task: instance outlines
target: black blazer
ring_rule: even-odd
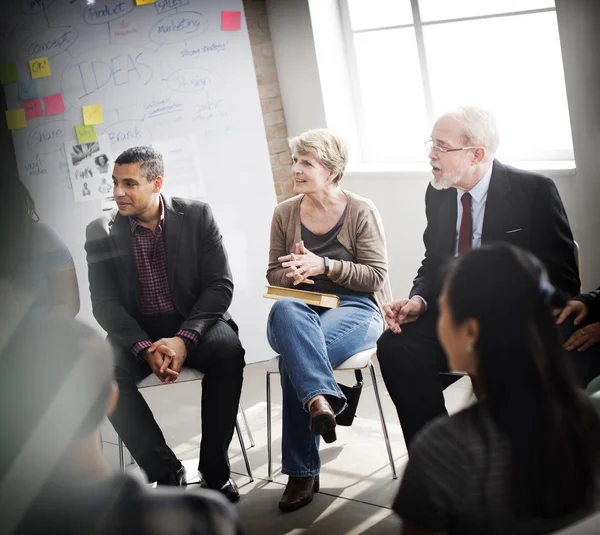
[[[232,318],[227,312],[233,296],[233,281],[221,235],[208,204],[197,201],[163,196],[165,211],[164,233],[168,281],[175,310],[185,319],[180,328],[195,331],[201,336],[221,318],[228,321]],[[94,316],[107,333],[112,342],[127,348],[149,337],[138,325],[140,292],[133,253],[132,236],[128,218],[120,215],[116,209],[89,224],[86,230],[86,245],[89,283]]]
[[[577,296],[577,300],[582,301],[588,307],[588,311],[589,315],[587,321],[591,315],[599,315],[600,311],[600,287],[597,289],[581,295]]]
[[[502,241],[521,247],[534,253],[544,264],[554,285],[572,296],[579,293],[580,284],[574,242],[565,210],[554,182],[542,175],[516,169],[494,160],[485,209],[482,233],[482,245]],[[420,295],[433,307],[440,290],[440,269],[453,257],[456,245],[457,189],[437,190],[429,185],[426,194],[427,227],[424,233],[425,257],[414,280],[410,296]]]

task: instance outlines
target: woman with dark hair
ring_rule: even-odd
[[[3,193],[0,197],[0,226],[3,230],[0,234],[0,295],[2,299],[2,316],[10,317],[12,322],[31,312],[58,314],[73,319],[78,313],[80,304],[77,277],[72,257],[66,245],[54,230],[40,222],[33,199],[24,184],[16,178],[8,177],[5,181]]]
[[[403,534],[476,534],[548,533],[595,511],[598,501],[600,454],[600,422],[591,404],[578,389],[562,350],[552,313],[552,308],[565,306],[566,298],[551,285],[543,265],[529,253],[506,244],[476,250],[460,258],[447,275],[439,303],[438,335],[452,369],[468,372],[475,380],[479,402],[455,415],[435,420],[416,437],[394,509],[403,518]]]

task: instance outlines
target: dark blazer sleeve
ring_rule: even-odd
[[[550,278],[553,284],[571,296],[577,295],[580,290],[580,283],[573,237],[565,210],[554,182],[547,178],[545,178],[538,184],[533,222],[534,230],[532,234],[532,252],[541,259],[548,270]]]
[[[198,223],[201,227],[199,235],[203,236],[197,252],[202,289],[190,312],[181,326],[181,329],[187,329],[196,331],[200,337],[213,325],[225,315],[231,303],[233,295],[233,281],[222,237],[209,205],[201,204],[198,219]]]
[[[576,299],[583,302],[587,306],[590,313],[595,312],[600,309],[600,287],[595,290],[587,293],[578,295]]]
[[[436,213],[437,199],[432,198],[432,188],[428,185],[425,198],[426,215],[427,223],[423,236],[423,240],[425,248],[425,255],[420,267],[414,280],[409,296],[411,298],[416,295],[421,296],[430,305],[430,301],[435,298],[433,285],[437,279],[441,260],[440,255],[441,251],[436,246],[435,234],[436,230],[434,228],[437,214]]]
[[[148,335],[126,309],[123,303],[115,268],[115,260],[118,260],[117,252],[111,247],[111,240],[103,225],[102,219],[98,219],[89,224],[86,230],[86,238],[85,249],[87,254],[88,274],[93,312],[94,316],[100,325],[107,333],[111,342],[125,348],[129,348],[139,341],[149,339]]]

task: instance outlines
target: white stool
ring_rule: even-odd
[[[175,383],[169,383],[169,385],[201,380],[205,377],[203,373],[195,369],[187,367],[183,367],[179,376]],[[247,471],[250,481],[254,481],[246,450],[244,441],[239,424],[236,417],[235,427],[244,459]],[[144,379],[138,383],[138,389],[162,386],[167,384],[160,381],[157,376],[152,373]],[[124,473],[124,445],[119,435],[118,443],[120,471]],[[250,441],[252,447],[255,445],[253,440],[245,413],[242,408],[241,412]]]
[[[375,370],[371,359],[376,355],[376,348],[372,348],[361,352],[354,355],[335,368],[335,371],[349,371],[363,369],[368,366],[371,376],[380,418],[391,470],[393,479],[397,479],[397,476],[392,453],[389,437],[382,409]],[[267,364],[266,379],[267,401],[267,436],[268,470],[268,480],[272,482],[272,456],[271,415],[271,384],[270,380],[271,374],[279,374],[279,356],[270,359]]]

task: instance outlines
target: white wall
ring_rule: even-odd
[[[556,181],[568,214],[575,237],[581,245],[585,290],[600,286],[600,257],[597,253],[600,231],[600,170],[600,109],[598,97],[600,93],[600,36],[596,29],[600,20],[600,3],[594,0],[556,0],[558,18],[577,165],[576,173],[544,172]],[[317,62],[314,38],[310,15],[331,16],[333,0],[291,0],[284,2],[266,0],[283,101],[290,135],[296,135],[310,128],[326,125],[343,131],[343,126],[332,117],[325,114],[324,103],[331,93],[326,85],[332,77],[330,71],[320,78],[316,75],[323,66]],[[343,187],[372,199],[380,211],[386,231],[393,293],[396,298],[407,294],[423,254],[422,234],[425,226],[424,195],[429,175],[421,172],[394,172],[382,170],[366,170],[351,166],[342,183]],[[332,25],[329,41],[338,29]]]

